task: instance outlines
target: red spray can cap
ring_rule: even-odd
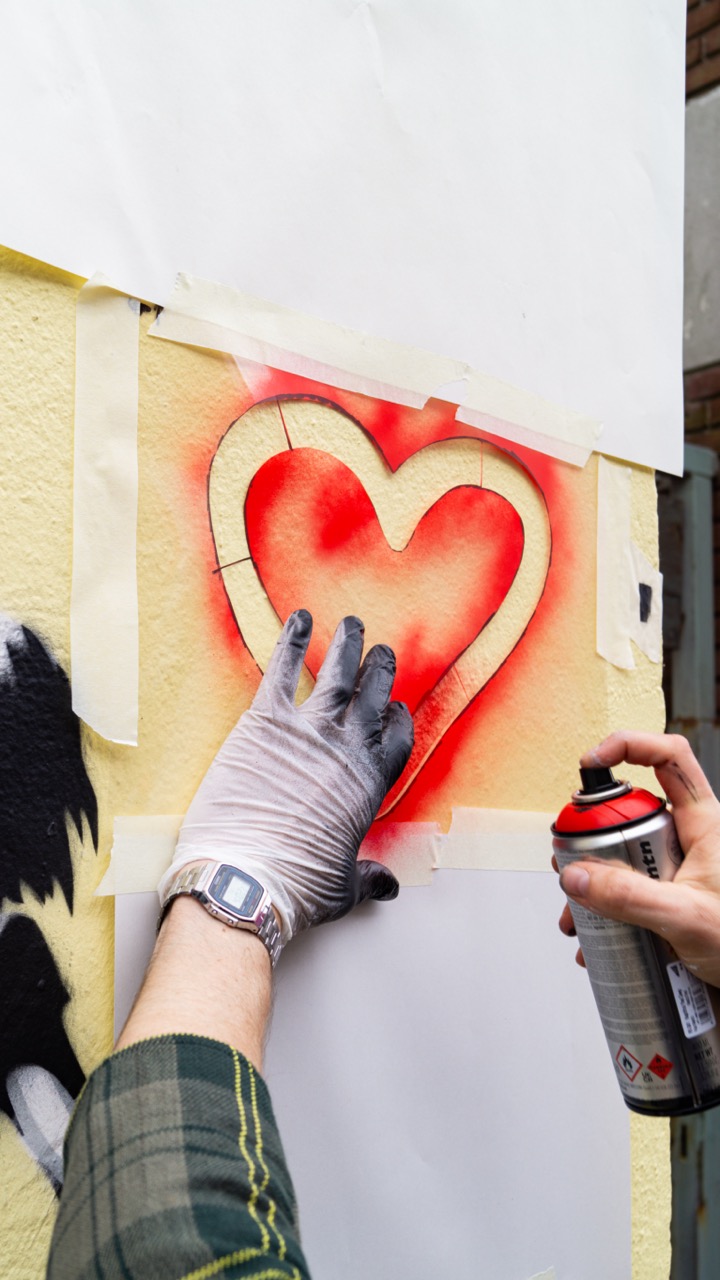
[[[645,790],[633,787],[629,782],[616,780],[610,768],[602,767],[580,769],[582,788],[575,792],[570,803],[563,808],[552,829],[556,835],[574,835],[596,831],[624,827],[643,820],[653,813],[665,808],[665,801]]]

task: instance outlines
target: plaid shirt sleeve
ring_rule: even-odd
[[[299,1242],[294,1194],[266,1086],[247,1059],[226,1044],[190,1035],[172,1035],[140,1042],[108,1058],[89,1078],[72,1119],[65,1143],[65,1182],[49,1257],[47,1280],[211,1280],[309,1280],[309,1273]]]

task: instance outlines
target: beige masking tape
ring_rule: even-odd
[[[548,455],[574,466],[583,468],[592,450],[592,446],[564,440],[550,434],[526,427],[519,422],[478,410],[471,409],[466,405],[461,405],[456,412],[456,420],[480,430]],[[596,429],[598,435],[600,430],[599,424]],[[528,395],[528,400],[534,399]]]
[[[183,815],[143,815],[139,816],[116,816],[114,822],[110,865],[95,892],[96,896],[107,896],[124,893],[137,893],[153,891],[172,860]]]
[[[155,337],[222,350],[251,361],[361,393],[421,408],[437,387],[463,377],[463,364],[410,347],[378,339],[180,272],[172,294],[149,331]]]
[[[631,639],[654,662],[662,662],[662,575],[650,563],[631,538],[632,471],[630,467],[600,456],[598,462],[597,575],[596,645],[598,654],[619,668],[635,669]]]
[[[448,834],[439,839],[437,868],[530,871],[551,871],[552,844],[550,829],[556,815],[547,813],[465,808],[453,808],[451,825]]]
[[[110,741],[136,746],[138,727],[138,610],[136,573],[138,369],[138,302],[115,291],[103,277],[97,274],[79,290],[76,311],[76,362],[73,505],[73,559],[70,624],[73,710],[94,730]]]
[[[241,359],[265,365],[359,393],[420,409],[430,397],[448,398],[462,384],[464,401],[456,420],[486,430],[581,466],[595,447],[601,428],[596,420],[550,403],[533,394],[470,368],[467,364],[371,336],[181,273],[171,296],[149,331],[151,335],[182,343],[225,351]]]
[[[662,621],[663,575],[654,568],[637,545],[632,541],[630,548],[637,605],[631,616],[630,634],[632,639],[651,661],[659,664],[663,660]]]
[[[602,426],[592,418],[550,403],[521,389],[472,370],[469,375],[467,393],[456,415],[457,420],[546,453],[575,465],[583,466],[596,446]]]
[[[154,891],[172,860],[182,819],[182,815],[115,816],[110,864],[95,893],[100,896]],[[392,870],[402,887],[429,884],[441,838],[438,823],[384,823],[372,829],[361,846],[360,857],[380,860]]]
[[[360,857],[379,860],[393,872],[402,888],[431,884],[432,870],[436,867],[442,837],[438,823],[408,822],[401,823],[383,822],[372,828],[361,847]]]
[[[552,848],[550,830],[555,814],[487,809],[454,808],[449,833],[443,836],[436,822],[381,822],[373,827],[361,846],[360,857],[381,861],[394,873],[403,888],[430,884],[433,869],[461,869],[549,871]],[[96,896],[153,891],[172,860],[182,819],[182,815],[143,815],[115,817],[110,864],[96,891]]]
[[[535,1273],[529,1280],[557,1280],[554,1266],[540,1273]]]

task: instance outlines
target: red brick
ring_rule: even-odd
[[[720,23],[704,34],[701,39],[702,54],[706,56],[714,54],[720,51]]]
[[[686,47],[686,67],[689,68],[693,66],[700,60],[701,54],[701,37],[698,36],[693,39],[688,41]]]
[[[685,404],[684,420],[685,426],[685,431],[694,433],[703,429],[707,426],[706,406],[706,402],[691,402]]]
[[[716,396],[711,399],[705,401],[706,417],[707,426],[711,428],[720,426],[720,396]]]
[[[688,13],[686,34],[688,40],[700,33],[707,30],[720,20],[720,0],[704,0],[704,2]]]
[[[720,56],[715,56],[697,64],[688,71],[686,77],[686,96],[691,96],[720,82]]]
[[[684,386],[686,399],[690,401],[704,400],[720,394],[720,363],[691,372],[684,375]]]
[[[690,442],[695,445],[711,449],[716,453],[720,453],[720,427],[712,427],[699,431],[693,432]],[[720,493],[720,488],[716,479],[715,483]]]

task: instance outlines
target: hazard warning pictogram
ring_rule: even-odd
[[[633,1081],[642,1067],[642,1063],[622,1045],[621,1045],[616,1057],[616,1061],[618,1065],[631,1082]]]
[[[673,1069],[673,1064],[657,1052],[653,1058],[649,1061],[647,1065],[650,1070],[661,1079],[664,1080]]]

